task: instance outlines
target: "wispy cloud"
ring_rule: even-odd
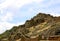
[[[3,8],[10,6],[12,6],[19,7],[19,8],[24,5],[27,4],[34,2],[39,2],[43,0],[5,0],[5,2],[2,2],[0,5],[1,6],[0,9]]]
[[[11,12],[7,12],[7,14],[0,17],[1,21],[5,21],[6,22],[7,21],[11,21],[12,20],[13,14]]]

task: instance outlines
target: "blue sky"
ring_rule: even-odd
[[[34,16],[40,12],[50,14],[56,16],[60,16],[60,0],[0,0],[0,33],[4,33],[3,32],[10,29],[15,25],[18,26],[16,25],[24,24],[26,20],[30,19]]]

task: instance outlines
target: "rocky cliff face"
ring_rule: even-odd
[[[25,24],[17,26],[14,26],[12,29],[8,30],[2,34],[0,36],[0,41],[20,41],[22,37],[27,38],[35,38],[39,36],[41,40],[41,38],[42,36],[47,37],[55,35],[60,35],[60,17],[53,17],[52,15],[43,13],[40,13],[38,14],[32,18],[30,19],[32,20],[27,20],[25,23]]]

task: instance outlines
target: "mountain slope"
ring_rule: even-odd
[[[44,35],[42,36],[47,37],[55,35],[60,35],[60,17],[54,17],[51,15],[43,13],[40,13],[38,14],[32,18],[30,19],[32,20],[27,20],[25,23],[25,24],[17,26],[14,26],[12,29],[8,30],[2,34],[0,36],[0,41],[20,41],[22,37],[27,38],[35,38],[39,36],[43,37],[41,36]]]

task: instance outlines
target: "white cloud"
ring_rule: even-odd
[[[1,21],[9,21],[7,20],[11,21],[13,18],[13,13],[9,12],[6,13],[8,14],[1,16],[0,17]]]
[[[2,2],[0,5],[0,10],[3,8],[5,8],[11,5],[14,1],[15,0],[5,0],[5,2]]]
[[[14,6],[18,8],[19,8],[24,5],[27,4],[34,2],[41,2],[43,0],[6,0],[6,1],[0,4],[0,10],[3,8],[5,8],[9,6]]]
[[[17,0],[15,4],[14,2],[15,6],[20,7],[26,4],[28,4],[34,2],[38,2],[36,3],[43,1],[41,0]]]
[[[3,14],[3,10],[0,10],[0,14]]]

